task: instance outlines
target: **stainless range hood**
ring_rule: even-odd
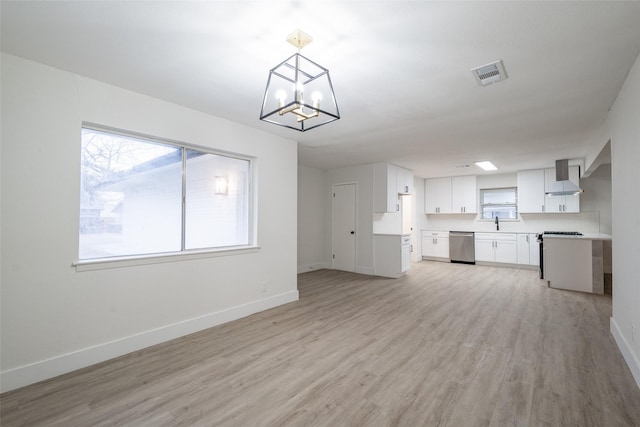
[[[563,159],[561,160],[556,160],[556,165],[555,169],[556,173],[556,181],[549,183],[549,189],[545,194],[548,196],[553,196],[576,195],[584,191],[575,183],[569,179],[569,170],[568,159]]]

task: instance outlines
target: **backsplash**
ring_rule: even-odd
[[[500,231],[509,232],[519,232],[536,233],[546,231],[578,231],[584,233],[611,233],[607,230],[600,230],[600,217],[599,212],[583,212],[572,214],[552,214],[548,213],[542,214],[520,214],[518,220],[500,220]],[[491,220],[478,220],[478,215],[462,215],[458,214],[444,215],[425,215],[426,219],[421,225],[422,229],[451,231],[452,230],[484,232],[496,231],[495,223]]]

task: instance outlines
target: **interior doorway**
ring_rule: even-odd
[[[354,272],[356,271],[356,242],[357,238],[356,231],[356,183],[349,183],[347,184],[337,184],[333,186],[332,221],[332,269]]]

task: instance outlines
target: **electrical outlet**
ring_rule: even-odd
[[[261,283],[261,292],[263,293],[267,292],[267,283],[266,281]]]

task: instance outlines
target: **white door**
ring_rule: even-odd
[[[478,261],[495,262],[495,241],[491,240],[475,240],[475,260]]]
[[[410,269],[411,265],[411,249],[409,244],[402,244],[401,247],[401,272],[406,272]]]
[[[530,248],[530,264],[538,266],[540,265],[540,244],[537,240],[536,234],[530,234],[529,240]]]
[[[545,197],[545,172],[542,168],[538,170],[521,171],[517,173],[518,209],[519,213],[543,213],[546,202]]]
[[[401,231],[402,235],[411,235],[413,230],[413,218],[414,214],[413,205],[413,195],[405,195],[400,197],[400,201],[402,220],[402,229]]]
[[[451,178],[439,178],[435,179],[425,179],[425,213],[451,213]]]
[[[495,260],[496,262],[517,264],[517,244],[515,240],[509,241],[502,240],[500,241],[496,241],[495,248]]]
[[[528,265],[530,264],[530,248],[531,246],[529,241],[530,239],[529,234],[517,234],[517,264]]]
[[[342,184],[333,186],[332,227],[332,265],[334,269],[355,272],[356,258],[356,184]]]

